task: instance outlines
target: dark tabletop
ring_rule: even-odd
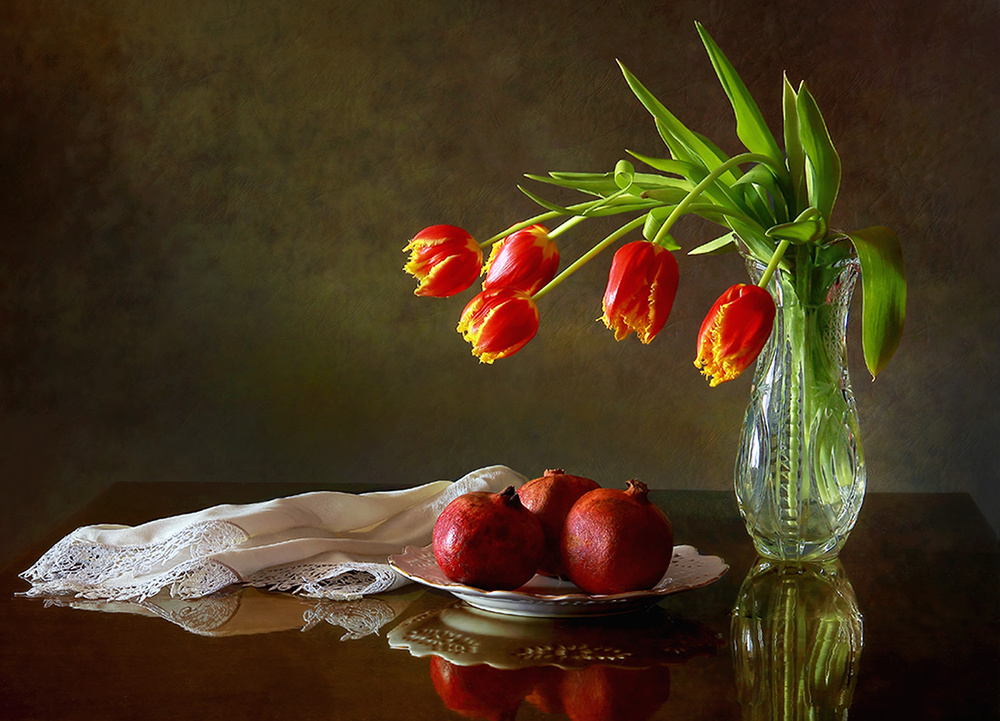
[[[804,718],[809,707],[828,713],[849,709],[850,719],[994,719],[1000,717],[1000,558],[996,536],[966,494],[870,494],[838,566],[752,570],[758,564],[730,492],[657,491],[652,495],[674,521],[676,540],[727,560],[729,574],[711,586],[666,597],[652,608],[623,616],[585,620],[527,620],[477,613],[446,594],[414,585],[377,597],[338,603],[247,590],[194,603],[158,598],[147,604],[99,604],[66,598],[48,600],[16,596],[28,586],[17,577],[47,546],[77,525],[104,522],[134,524],[223,502],[249,502],[305,490],[285,484],[118,484],[23,554],[0,575],[0,715],[7,719],[342,718],[358,719],[537,718],[609,719]]]

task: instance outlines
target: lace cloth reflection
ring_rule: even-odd
[[[309,493],[253,504],[217,506],[193,513],[155,520],[134,527],[106,524],[80,527],[60,541],[20,576],[33,585],[25,596],[71,595],[89,600],[144,601],[167,589],[171,596],[186,599],[208,596],[235,584],[322,598],[349,600],[394,589],[410,582],[388,566],[388,557],[409,545],[429,545],[436,516],[453,498],[471,491],[499,491],[509,485],[520,486],[526,478],[504,466],[491,466],[474,471],[456,481],[438,481],[403,490],[355,494],[326,491]]]
[[[195,635],[218,637],[262,634],[292,630],[308,631],[322,624],[341,627],[345,632],[340,641],[355,640],[377,634],[404,613],[419,592],[399,592],[348,600],[312,599],[290,594],[263,592],[251,588],[213,594],[195,599],[184,599],[165,592],[141,600],[117,601],[64,597],[45,598],[45,608],[65,608],[104,613],[129,614],[163,619]]]

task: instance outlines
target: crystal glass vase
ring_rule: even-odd
[[[853,289],[860,269],[855,256],[843,257],[825,265],[801,259],[797,265],[774,273],[768,285],[777,309],[771,337],[756,362],[749,404],[745,415],[735,469],[735,489],[739,508],[759,555],[786,560],[815,560],[836,557],[857,520],[865,492],[866,475],[855,401],[849,377],[846,353],[846,326]],[[747,267],[755,282],[760,279],[766,266],[748,256]]]

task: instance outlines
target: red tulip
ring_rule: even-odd
[[[608,328],[614,331],[616,340],[622,340],[633,330],[642,343],[649,343],[664,326],[670,313],[679,282],[678,264],[673,254],[664,248],[647,241],[634,241],[621,247],[614,256],[603,302],[603,321]]]
[[[472,353],[485,363],[514,354],[530,341],[537,331],[539,323],[539,314],[536,304],[526,292],[510,288],[494,288],[480,292],[464,308],[457,330],[473,345]]]
[[[775,306],[771,295],[764,289],[755,285],[736,284],[723,293],[712,307],[702,324],[699,334],[695,364],[709,380],[712,387],[738,377],[757,357],[770,337],[775,316]]]
[[[448,225],[435,225],[420,231],[403,250],[411,253],[410,259],[404,267],[405,271],[420,281],[413,294],[420,296],[448,297],[463,291],[474,283],[481,272],[483,258],[481,249],[469,233],[459,227]]]
[[[556,243],[549,238],[547,229],[542,225],[536,224],[511,234],[494,245],[485,267],[486,276],[482,286],[484,290],[496,287],[510,287],[533,294],[549,282],[556,274],[559,262],[559,252]]]

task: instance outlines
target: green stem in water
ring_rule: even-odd
[[[547,293],[609,246],[628,233],[644,224],[645,214],[627,223],[606,237],[573,263],[562,271],[545,286],[535,293],[532,297],[536,301]]]
[[[758,162],[778,167],[770,157],[762,154],[749,152],[734,156],[715,168],[682,199],[670,214],[658,231],[652,242],[659,245],[667,235],[670,229],[677,219],[687,211],[696,198],[722,176],[734,167],[744,163],[753,162]]]

